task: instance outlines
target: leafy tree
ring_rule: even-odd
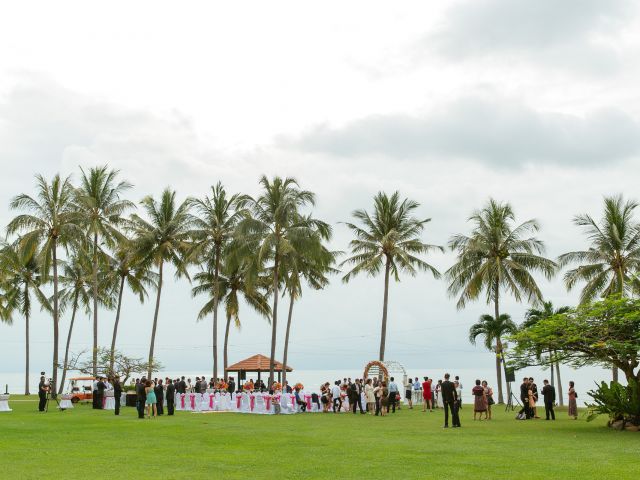
[[[41,268],[38,262],[39,252],[17,242],[4,246],[0,251],[0,287],[5,291],[5,318],[10,319],[13,311],[17,310],[25,319],[25,395],[29,395],[29,349],[30,345],[29,338],[31,310],[34,296],[42,308],[50,312],[51,308],[48,300],[41,288],[42,284]]]
[[[484,291],[487,304],[494,303],[494,318],[500,318],[500,305],[501,291],[505,291],[519,301],[526,297],[528,302],[536,303],[542,301],[543,296],[532,274],[538,271],[550,280],[557,266],[554,262],[542,256],[545,249],[542,241],[530,235],[538,231],[540,227],[536,220],[529,220],[514,227],[515,215],[510,205],[490,199],[482,209],[474,212],[468,220],[474,224],[470,236],[459,234],[452,237],[448,243],[451,250],[457,252],[457,261],[446,273],[449,293],[453,296],[459,295],[457,306],[460,309],[465,307],[468,301],[478,299]],[[503,403],[502,383],[501,374],[498,372],[498,402]],[[504,355],[502,343],[498,338],[496,355],[498,362]]]
[[[218,379],[218,334],[218,305],[221,293],[217,291],[223,254],[232,239],[239,221],[247,214],[243,207],[249,198],[245,195],[235,194],[228,196],[226,190],[219,181],[215,186],[211,187],[211,195],[204,198],[194,200],[193,204],[196,214],[193,227],[194,247],[190,255],[195,258],[198,263],[206,263],[206,270],[212,270],[213,276],[210,286],[214,289],[212,293],[213,304],[211,310],[213,314],[212,336],[213,340],[213,378]],[[224,374],[226,379],[226,370]]]
[[[530,308],[525,314],[525,320],[521,326],[521,328],[528,328],[536,324],[540,321],[546,318],[569,311],[570,307],[565,306],[557,309],[554,309],[552,302],[548,301],[542,302],[542,308]],[[552,384],[554,384],[554,366],[555,366],[558,385],[558,393],[559,405],[563,406],[563,393],[559,364],[560,366],[560,362],[551,360],[555,353],[549,348],[547,350],[550,358],[551,380]]]
[[[307,216],[301,215],[300,209],[315,205],[315,196],[312,192],[300,189],[295,179],[275,177],[271,180],[262,175],[260,182],[263,191],[256,199],[248,198],[247,204],[252,216],[243,219],[238,226],[238,232],[248,252],[255,252],[253,265],[256,270],[270,266],[272,291],[273,297],[269,384],[273,383],[275,361],[278,307],[280,271],[284,256],[293,249],[292,244],[297,237],[308,235],[309,229],[328,232],[329,226],[325,223]]]
[[[513,339],[516,343],[515,352],[518,356],[527,360],[532,364],[548,365],[551,360],[547,357],[537,357],[536,352],[541,348],[552,348],[562,361],[576,368],[588,365],[615,366],[623,372],[628,383],[636,392],[640,391],[640,300],[612,295],[598,302],[582,304],[566,312],[542,319],[534,325],[513,335]]]
[[[198,317],[200,319],[204,318],[212,312],[217,306],[218,302],[214,296],[217,290],[225,309],[226,320],[223,351],[224,371],[225,382],[228,378],[227,370],[228,364],[228,342],[231,322],[233,321],[236,327],[240,330],[241,324],[239,315],[240,307],[240,296],[257,313],[269,319],[271,311],[267,298],[257,287],[256,282],[249,278],[253,274],[246,261],[238,261],[234,255],[225,255],[225,263],[221,265],[220,271],[217,277],[218,287],[213,286],[216,281],[216,274],[210,270],[202,271],[193,276],[196,285],[192,290],[193,296],[204,294],[211,296],[200,311]]]
[[[384,361],[386,341],[389,281],[391,274],[397,282],[401,272],[414,276],[421,270],[431,272],[435,279],[441,276],[436,269],[418,257],[434,250],[444,251],[442,247],[423,243],[420,237],[426,224],[431,219],[419,219],[413,216],[413,212],[419,207],[419,203],[408,199],[401,200],[397,191],[390,196],[380,191],[374,198],[374,208],[371,214],[364,210],[355,210],[352,215],[362,226],[351,223],[345,223],[355,237],[350,243],[351,256],[344,261],[340,265],[350,264],[354,266],[343,278],[343,282],[348,282],[355,276],[362,273],[375,277],[384,268],[384,288],[382,322],[379,355],[379,360]]]
[[[113,371],[116,352],[116,342],[121,313],[122,300],[125,284],[138,298],[142,304],[148,295],[146,287],[157,288],[157,274],[149,269],[149,266],[140,261],[135,255],[131,241],[123,237],[119,241],[114,255],[110,260],[110,266],[106,276],[107,282],[111,284],[116,293],[117,299],[116,316],[113,329],[109,369]]]
[[[164,367],[158,360],[154,358],[151,363],[140,358],[134,357],[130,357],[121,352],[116,350],[114,357],[114,366],[110,368],[111,356],[111,351],[107,348],[101,347],[98,351],[98,375],[109,378],[120,377],[122,385],[125,385],[130,377],[134,375],[142,375],[149,371],[161,371]],[[87,375],[92,375],[93,369],[93,363],[92,359],[84,360],[85,350],[73,356],[70,365],[70,370],[75,370]]]
[[[157,293],[150,344],[147,376],[152,377],[152,372],[154,349],[163,280],[163,270],[166,263],[173,265],[176,270],[175,275],[177,279],[183,276],[189,278],[185,256],[191,247],[193,218],[190,213],[191,200],[186,200],[177,206],[175,192],[167,188],[163,192],[159,201],[148,195],[140,202],[149,220],[144,219],[136,214],[132,215],[129,228],[133,234],[135,257],[143,265],[151,265],[158,269]]]
[[[123,223],[123,214],[129,209],[135,206],[131,201],[121,198],[122,194],[132,186],[128,182],[122,181],[117,181],[118,170],[109,170],[107,165],[100,167],[92,167],[87,173],[81,168],[82,173],[80,186],[76,192],[77,207],[83,226],[86,230],[86,235],[90,242],[92,251],[93,276],[92,281],[93,311],[93,360],[94,366],[92,374],[95,378],[97,374],[98,331],[98,309],[99,295],[98,278],[99,256],[101,252],[101,242],[110,247],[114,246],[115,242],[121,235],[117,228]]]
[[[599,223],[587,214],[577,215],[573,222],[583,228],[590,242],[588,250],[569,252],[560,256],[559,261],[561,266],[580,263],[578,267],[567,271],[564,277],[567,289],[571,290],[578,282],[585,282],[580,298],[580,304],[588,303],[600,297],[605,297],[613,294],[624,295],[631,293],[639,285],[635,275],[640,269],[640,225],[634,219],[633,214],[639,203],[632,201],[624,201],[622,196],[604,198],[604,210],[602,218]],[[613,368],[614,382],[618,379],[617,369]]]
[[[13,198],[10,204],[10,208],[16,210],[23,210],[30,213],[19,214],[7,226],[7,234],[22,233],[20,241],[25,246],[34,250],[38,247],[39,255],[38,262],[41,267],[41,281],[48,281],[51,269],[53,273],[53,350],[52,377],[53,383],[57,385],[58,365],[59,319],[58,247],[68,245],[82,236],[82,231],[78,224],[78,214],[73,200],[74,190],[68,177],[63,179],[58,175],[54,176],[50,184],[39,174],[36,178],[37,193],[35,198],[25,194],[21,194]]]
[[[474,346],[479,335],[484,337],[484,344],[487,349],[496,353],[496,371],[498,384],[501,384],[501,360],[499,353],[503,351],[503,340],[506,336],[517,332],[517,327],[508,314],[502,314],[497,318],[488,314],[480,315],[479,321],[471,326],[469,332],[469,340]]]

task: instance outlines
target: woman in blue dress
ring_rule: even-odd
[[[157,401],[154,389],[156,385],[151,381],[147,381],[145,385],[146,398],[146,402],[147,418],[151,418],[151,416],[156,419],[157,415],[157,404],[156,406]]]

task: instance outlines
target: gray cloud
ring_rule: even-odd
[[[473,57],[491,57],[497,55],[511,55],[515,61],[531,61],[598,72],[609,71],[620,65],[614,50],[595,39],[614,35],[635,12],[637,6],[629,0],[473,0],[461,3],[449,9],[442,27],[419,42],[418,49],[432,49],[452,60],[461,60]]]
[[[432,157],[476,160],[500,166],[514,166],[530,163],[550,163],[564,165],[589,165],[622,160],[636,156],[640,151],[640,126],[636,120],[620,110],[604,109],[594,111],[584,117],[550,112],[537,111],[521,103],[499,98],[485,99],[471,97],[464,98],[422,115],[376,115],[363,118],[339,128],[324,126],[315,127],[297,139],[282,139],[283,144],[309,152],[322,152],[345,157],[375,155],[399,159],[419,159]]]

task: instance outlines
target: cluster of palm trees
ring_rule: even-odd
[[[29,320],[34,302],[53,316],[53,381],[62,388],[68,365],[70,342],[77,311],[93,313],[93,374],[98,374],[98,312],[115,310],[110,352],[112,370],[124,290],[129,288],[142,302],[155,290],[155,304],[149,345],[148,376],[153,373],[155,344],[164,278],[169,266],[176,277],[185,277],[193,284],[192,296],[206,298],[197,319],[212,318],[212,361],[214,378],[218,378],[218,316],[221,303],[225,314],[223,356],[225,376],[228,363],[228,341],[232,322],[238,328],[242,301],[271,323],[270,380],[274,377],[279,299],[288,298],[287,321],[282,360],[286,364],[294,307],[305,287],[319,290],[328,285],[330,275],[339,273],[337,266],[350,266],[343,278],[344,283],[361,274],[375,276],[384,271],[384,291],[379,360],[385,356],[390,278],[399,281],[401,273],[415,276],[420,271],[430,272],[435,279],[442,275],[423,258],[428,252],[445,248],[421,241],[428,220],[415,217],[418,202],[381,192],[374,197],[373,211],[354,210],[352,222],[346,223],[353,235],[348,258],[336,265],[341,252],[329,250],[332,226],[310,215],[316,195],[301,188],[293,178],[260,177],[260,195],[228,194],[220,182],[203,198],[187,198],[179,202],[174,191],[167,187],[157,199],[149,195],[140,201],[138,215],[135,204],[123,197],[132,185],[119,179],[119,172],[104,166],[80,171],[79,185],[57,175],[49,181],[37,175],[35,196],[20,194],[11,201],[10,208],[19,212],[7,227],[7,240],[0,250],[0,319],[10,323],[16,313],[24,317],[26,341],[26,390],[28,394]],[[445,272],[450,294],[458,298],[458,309],[482,296],[494,309],[493,316],[487,314],[471,331],[472,341],[484,334],[487,346],[496,352],[499,400],[503,401],[501,371],[505,335],[515,326],[508,315],[500,312],[500,301],[505,294],[547,311],[548,307],[533,275],[541,272],[548,280],[564,265],[581,263],[565,274],[567,289],[585,281],[581,302],[614,293],[628,294],[638,287],[636,274],[640,269],[640,228],[632,219],[637,203],[614,197],[605,199],[605,215],[599,224],[586,214],[576,217],[576,224],[586,227],[591,244],[588,250],[564,254],[556,262],[544,257],[544,243],[534,236],[540,227],[534,219],[517,225],[511,205],[492,200],[469,218],[473,228],[469,235],[454,235],[448,247],[458,255],[455,264]],[[59,363],[59,327],[61,315],[71,313],[63,363]],[[544,314],[531,310],[526,319],[531,323]],[[62,369],[62,382],[57,382],[58,368]]]

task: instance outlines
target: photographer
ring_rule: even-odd
[[[38,408],[40,412],[45,412],[47,392],[49,388],[48,384],[45,380],[44,374],[40,378],[40,380],[38,388],[39,404]]]

